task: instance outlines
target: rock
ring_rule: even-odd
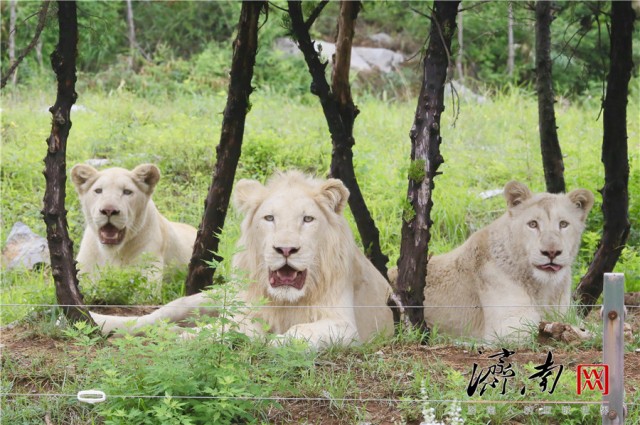
[[[350,68],[356,72],[378,70],[385,73],[395,71],[405,59],[402,54],[385,48],[375,47],[352,47]],[[286,55],[302,55],[294,41],[287,38],[277,38],[274,43],[274,49],[280,51]],[[327,41],[317,40],[315,43],[316,49],[321,53],[321,57],[331,63],[336,50],[335,44]]]
[[[5,246],[2,251],[2,262],[3,266],[7,271],[19,267],[23,267],[27,269],[33,269],[36,265],[50,264],[50,259],[47,240],[44,238],[32,232],[28,226],[21,222],[16,222],[11,230],[6,242]]]
[[[380,47],[389,48],[393,45],[394,41],[392,37],[389,34],[381,32],[382,33],[378,33],[372,34],[367,36],[367,39],[371,41],[373,45]]]
[[[93,159],[89,159],[85,161],[85,163],[92,166],[93,167],[101,167],[109,164],[111,160],[107,159],[99,158],[95,158]]]
[[[462,101],[470,102],[474,102],[478,104],[483,104],[488,101],[486,97],[476,93],[475,92],[458,81],[453,80],[445,85],[445,101],[450,101],[452,95],[458,97]]]
[[[570,344],[576,344],[589,339],[592,338],[592,334],[585,330],[568,324],[557,322],[541,322],[539,325],[539,335],[538,339],[542,342],[546,342],[550,340],[555,340]]]
[[[377,69],[385,73],[396,71],[405,60],[404,56],[400,53],[384,48],[357,47],[353,48],[352,56],[354,52],[361,57],[371,68]],[[353,58],[352,60],[352,68],[353,66]]]
[[[479,192],[479,197],[484,200],[487,199],[492,198],[496,196],[504,194],[503,193],[503,189],[501,188],[499,189],[495,189],[484,191],[480,193]]]
[[[629,292],[624,294],[624,304],[627,306],[640,306],[640,292]]]

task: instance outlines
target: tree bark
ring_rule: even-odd
[[[355,19],[360,8],[360,2],[342,1],[341,5],[332,82],[332,89],[328,84],[325,74],[326,63],[321,62],[309,33],[309,28],[313,22],[311,18],[305,23],[300,1],[289,1],[288,7],[293,33],[303,54],[312,78],[311,92],[319,97],[331,136],[333,148],[330,176],[342,180],[350,192],[349,205],[354,217],[367,257],[386,279],[388,257],[382,253],[379,238],[379,232],[369,211],[359,186],[353,167],[353,153],[352,148],[355,143],[353,132],[354,121],[359,111],[353,103],[348,78]]]
[[[460,6],[457,18],[458,21],[457,26],[457,32],[458,50],[456,58],[456,64],[457,76],[458,80],[463,81],[464,79],[463,61],[464,51],[464,47],[463,14],[461,10],[460,12],[461,7]],[[462,3],[459,4],[462,5]]]
[[[9,55],[9,61],[11,64],[15,63],[15,46],[16,32],[17,10],[17,0],[11,0],[9,5],[10,9],[9,39],[8,53]],[[12,85],[16,86],[15,85],[17,81],[17,68],[12,75]]]
[[[207,265],[223,259],[217,254],[219,243],[219,235],[223,229],[237,166],[240,157],[246,116],[250,107],[249,98],[253,89],[251,85],[258,44],[258,24],[260,13],[267,5],[266,1],[242,2],[237,36],[234,45],[227,102],[224,112],[220,140],[216,149],[217,158],[212,180],[205,203],[205,209],[202,221],[199,227],[185,285],[187,295],[195,294],[212,284],[215,268]]]
[[[589,269],[577,287],[575,297],[582,306],[580,312],[585,316],[591,309],[591,305],[595,304],[603,289],[603,274],[612,271],[628,238],[630,227],[628,208],[629,203],[628,194],[629,164],[628,160],[627,125],[626,121],[629,83],[633,65],[632,58],[632,39],[635,14],[629,1],[612,1],[610,61],[610,68],[607,80],[606,95],[604,99],[602,161],[604,165],[605,179],[604,187],[601,191],[603,200],[602,209],[604,220],[603,234]]]
[[[128,65],[129,69],[133,69],[136,44],[135,29],[134,17],[132,4],[132,0],[126,0],[127,10],[126,16],[127,16],[128,37],[129,41],[129,52]]]
[[[540,0],[536,2],[535,14],[536,18],[536,88],[538,97],[539,129],[542,159],[546,185],[546,190],[551,193],[565,193],[564,168],[562,154],[558,138],[554,106],[555,101],[553,88],[551,50],[551,34],[550,27],[553,19],[552,12],[552,2]]]
[[[52,272],[55,284],[58,303],[62,306],[66,317],[72,321],[81,320],[92,320],[83,306],[83,300],[78,288],[78,281],[73,252],[73,244],[69,237],[65,206],[66,158],[66,145],[71,126],[70,111],[77,98],[75,90],[76,74],[76,64],[78,33],[76,3],[71,1],[58,1],[59,42],[51,56],[51,63],[57,78],[57,96],[55,104],[49,109],[53,117],[51,134],[47,140],[48,150],[44,159],[45,167],[44,173],[46,184],[42,213],[47,229],[47,238],[50,252]]]
[[[413,126],[410,133],[412,147],[407,198],[408,204],[403,215],[402,236],[398,271],[397,290],[411,323],[427,331],[424,321],[424,292],[430,235],[432,198],[432,192],[437,169],[444,161],[439,148],[441,142],[440,129],[440,118],[444,108],[444,91],[450,55],[451,41],[456,28],[456,17],[459,1],[435,1],[431,22],[428,47],[423,62],[424,74]]]
[[[513,17],[513,4],[510,0],[508,3],[508,47],[507,70],[508,75],[510,78],[513,76],[515,60],[515,49],[513,31],[514,18]]]

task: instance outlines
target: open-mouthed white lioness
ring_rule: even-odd
[[[500,218],[472,235],[464,244],[448,253],[430,258],[428,262],[424,306],[424,315],[428,324],[437,325],[439,330],[454,336],[470,336],[490,341],[504,337],[517,338],[516,331],[528,323],[538,324],[544,315],[555,311],[561,314],[567,311],[570,301],[571,281],[571,267],[577,255],[586,218],[594,202],[593,193],[584,189],[578,189],[566,194],[533,193],[523,184],[513,181],[506,184],[504,191],[508,209]]]
[[[80,273],[95,274],[97,268],[108,265],[117,266],[127,266],[137,264],[141,261],[151,261],[152,279],[160,282],[164,265],[171,264],[187,264],[190,260],[193,245],[197,233],[195,228],[187,224],[171,222],[159,213],[151,197],[155,187],[160,178],[160,170],[154,164],[142,164],[130,171],[122,168],[115,167],[99,171],[87,164],[78,164],[71,170],[71,177],[79,196],[85,220],[85,228],[77,259]]]
[[[268,304],[249,310],[248,317],[236,317],[242,331],[252,335],[259,335],[265,332],[307,340],[314,347],[368,340],[376,332],[391,334],[393,329],[392,314],[386,303],[391,291],[389,284],[357,247],[348,224],[342,213],[346,205],[349,193],[341,181],[335,179],[321,180],[308,177],[298,172],[293,171],[275,175],[266,186],[254,180],[240,180],[234,188],[234,200],[237,207],[245,215],[238,244],[241,250],[234,256],[233,266],[248,276],[249,286],[237,296],[248,305],[257,304],[266,299]],[[161,319],[176,321],[184,319],[196,310],[206,312],[201,307],[209,301],[206,292],[178,299],[145,316],[135,317],[120,317],[91,314],[95,321],[106,333],[120,327],[134,330]]]

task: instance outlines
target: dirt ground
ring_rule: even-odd
[[[20,392],[41,391],[49,385],[46,383],[64,379],[63,374],[75,373],[69,358],[68,342],[63,339],[55,339],[42,336],[26,326],[17,326],[9,329],[3,329],[0,335],[0,345],[3,367],[8,358],[26,372],[24,376],[14,376],[14,383]],[[455,346],[406,346],[401,345],[385,347],[377,353],[384,359],[392,359],[408,364],[419,362],[426,364],[444,364],[469,377],[474,364],[482,368],[496,363],[496,359],[489,359],[488,355],[501,350],[491,349],[481,354],[477,351]],[[345,424],[344,416],[332,406],[330,400],[291,400],[280,402],[281,407],[268,412],[269,422],[276,424],[304,423],[330,425]],[[362,382],[358,382],[360,388],[365,389],[364,396],[377,401],[369,401],[359,407],[367,412],[365,423],[385,425],[399,424],[401,419],[397,403],[376,400],[400,399],[402,394],[391,394],[378,390],[387,386],[376,386],[375,382],[367,381],[367,376],[358,375]],[[561,348],[553,347],[553,362],[575,372],[577,365],[584,364],[602,363],[602,351],[593,349]],[[625,384],[627,401],[634,397],[640,386],[640,347],[625,354]],[[545,363],[547,351],[519,350],[506,360],[515,366],[531,362],[536,365]],[[32,371],[38,369],[34,362],[41,364],[60,362],[62,358],[66,358],[67,365],[60,371],[61,376],[51,376],[51,367],[42,377]],[[640,322],[640,314],[629,315],[627,322],[637,331]],[[341,364],[331,363],[332,370],[336,373],[340,372]],[[413,377],[407,376],[402,378],[409,382]],[[307,418],[302,423],[299,418]],[[324,367],[321,363],[315,367]]]

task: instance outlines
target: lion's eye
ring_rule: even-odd
[[[537,221],[533,220],[531,222],[530,220],[527,224],[529,228],[534,229],[538,228],[538,224]]]
[[[124,189],[123,192],[124,195],[130,195],[134,192],[133,191],[128,189]]]
[[[274,216],[272,215],[266,215],[265,217],[264,215],[264,220],[265,220],[269,222],[273,222],[274,220]]]
[[[561,229],[566,228],[570,225],[569,224],[567,221],[562,220],[561,222],[560,220],[559,226]]]
[[[97,194],[101,194],[102,193],[102,189],[101,188],[97,188],[93,191]]]
[[[315,220],[315,218],[311,216],[304,216],[303,220],[305,223],[309,223]]]

